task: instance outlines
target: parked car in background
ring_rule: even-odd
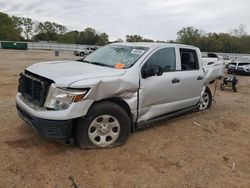
[[[74,51],[74,55],[79,56],[83,56],[88,55],[97,49],[97,47],[88,47],[84,48],[78,49]]]
[[[227,72],[229,73],[227,74],[236,73],[243,74],[247,74],[250,75],[250,59],[244,58],[240,58],[242,59],[238,59],[233,61],[229,64]]]
[[[161,120],[165,118],[171,118],[195,109],[200,110],[205,110],[211,107],[212,101],[212,95],[208,85],[212,81],[220,77],[219,73],[216,77],[213,72],[216,70],[214,64],[208,65],[204,68],[202,57],[199,49],[192,46],[176,44],[150,43],[114,43],[103,47],[99,49],[82,59],[75,61],[57,61],[45,62],[31,65],[20,75],[18,91],[16,98],[16,105],[19,116],[36,130],[38,134],[44,137],[59,140],[67,143],[74,138],[81,148],[90,148],[111,147],[124,144],[130,132],[146,126],[150,123]]]

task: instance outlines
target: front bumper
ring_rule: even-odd
[[[38,134],[39,135],[45,138],[48,138],[57,140],[65,143],[69,143],[70,141],[73,123],[73,121],[72,119],[68,120],[50,120],[38,118],[31,115],[26,112],[17,104],[17,112],[19,116],[35,130]]]
[[[74,119],[76,118],[85,116],[87,114],[88,110],[94,101],[91,99],[86,99],[76,103],[72,103],[67,109],[63,110],[49,110],[37,108],[32,104],[23,98],[21,93],[18,93],[16,96],[16,103],[22,110],[31,115],[34,117],[41,118],[41,119],[58,120],[63,120]]]
[[[27,101],[22,97],[21,93],[18,93],[16,97],[16,103],[17,111],[20,117],[26,122],[33,127],[36,132],[43,137],[55,139],[59,141],[66,142],[70,140],[71,136],[71,132],[73,124],[73,120],[77,118],[85,116],[87,114],[88,110],[94,101],[90,99],[86,99],[82,101],[76,103],[72,103],[68,109],[62,110],[49,110],[37,108]]]

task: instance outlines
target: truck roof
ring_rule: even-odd
[[[112,43],[108,45],[121,45],[128,46],[143,47],[154,48],[167,46],[170,47],[181,47],[186,48],[184,47],[189,48],[198,48],[193,46],[181,44],[171,43],[164,43],[154,42],[156,43],[150,42],[120,42],[122,43],[118,42],[120,43]]]

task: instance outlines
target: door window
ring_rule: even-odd
[[[150,67],[151,66],[156,66],[161,67],[163,72],[174,71],[176,70],[176,61],[175,48],[163,48],[165,49],[161,49],[154,53],[147,61],[145,65]]]
[[[199,63],[197,54],[195,50],[189,49],[180,49],[181,63],[181,69],[185,71],[186,70],[199,70]]]

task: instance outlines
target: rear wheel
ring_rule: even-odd
[[[81,51],[80,56],[84,56],[85,55],[83,51],[82,53]]]
[[[202,111],[210,108],[212,103],[212,95],[210,90],[207,86],[204,92],[201,97],[200,102],[198,104],[198,110]]]
[[[96,148],[111,147],[118,146],[124,144],[128,137],[130,130],[130,120],[126,112],[118,105],[114,103],[108,102],[102,102],[92,106],[86,118],[82,118],[77,121],[76,134],[76,140],[81,149],[88,148]]]

